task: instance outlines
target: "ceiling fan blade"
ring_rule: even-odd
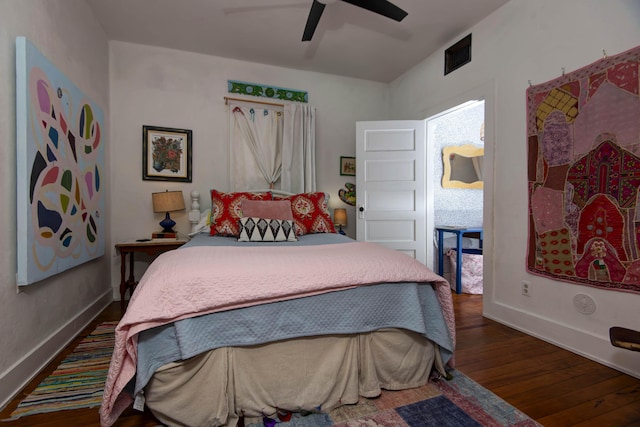
[[[407,12],[386,0],[342,0],[351,4],[365,9],[384,16],[399,22],[403,20],[408,14]]]
[[[326,5],[321,3],[316,0],[314,0],[307,20],[302,39],[302,41],[310,41],[312,38],[321,16]]]

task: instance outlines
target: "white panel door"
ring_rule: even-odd
[[[433,202],[428,200],[430,183],[426,182],[426,167],[430,163],[427,158],[430,150],[426,150],[426,120],[412,121],[356,122],[356,144],[357,240],[377,243],[405,253],[413,257],[432,268],[433,235],[426,230],[433,230],[433,215],[428,215],[426,206],[433,206]]]

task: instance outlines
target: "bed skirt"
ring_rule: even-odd
[[[377,397],[382,389],[398,390],[422,386],[428,382],[433,368],[444,374],[444,365],[436,345],[418,333],[402,329],[389,328],[368,333],[297,338],[261,345],[245,347],[226,347],[212,350],[184,361],[166,364],[157,370],[145,388],[146,405],[161,422],[169,426],[235,426],[240,416],[244,414],[246,424],[261,422],[262,416],[274,416],[277,410],[328,412],[342,404],[356,404],[360,396]]]

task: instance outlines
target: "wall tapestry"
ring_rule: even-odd
[[[308,93],[305,91],[277,87],[238,81],[228,80],[228,92],[232,93],[283,100],[308,103]]]
[[[607,289],[640,293],[640,111],[639,80],[640,46],[615,56],[606,57],[592,64],[543,84],[532,86],[527,90],[529,211],[529,235],[527,264],[528,272],[553,279]]]
[[[22,286],[31,284],[96,258],[104,254],[104,225],[103,168],[104,162],[102,132],[104,122],[102,110],[95,104],[25,38],[19,36],[16,40],[17,147],[17,285]]]

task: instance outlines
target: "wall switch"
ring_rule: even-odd
[[[522,280],[522,295],[526,296],[530,296],[530,288],[531,282]]]

